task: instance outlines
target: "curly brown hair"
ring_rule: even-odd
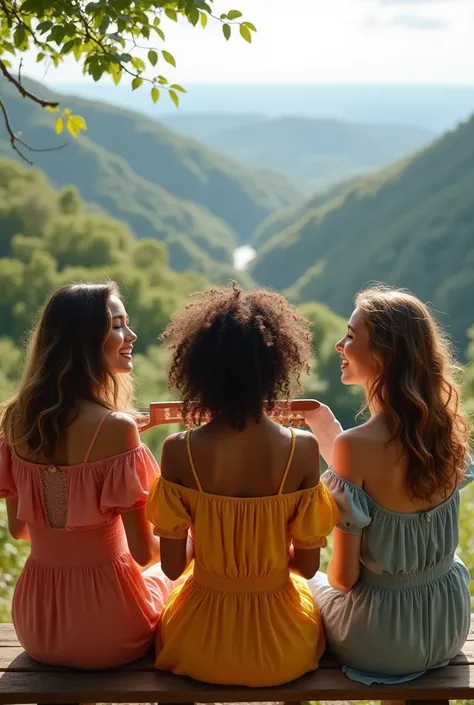
[[[385,412],[394,439],[399,439],[408,460],[407,483],[413,497],[430,501],[434,493],[441,491],[446,494],[451,491],[454,479],[459,480],[464,474],[470,427],[468,418],[463,408],[460,384],[457,379],[462,371],[455,363],[450,341],[423,302],[407,291],[384,286],[375,286],[359,293],[355,300],[357,308],[362,311],[370,336],[370,346],[379,366],[379,372],[368,390],[368,406],[373,405]]]
[[[261,287],[244,293],[233,281],[229,287],[212,288],[197,294],[179,311],[174,315],[161,337],[173,353],[168,377],[169,385],[180,393],[183,403],[182,414],[187,423],[207,418],[223,420],[237,430],[243,430],[249,420],[260,420],[264,412],[272,412],[280,400],[286,402],[290,399],[295,386],[300,387],[301,372],[310,372],[311,338],[309,323],[284,297]]]

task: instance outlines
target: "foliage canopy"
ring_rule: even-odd
[[[206,27],[209,19],[221,23],[224,37],[228,41],[234,28],[246,42],[252,42],[252,33],[257,30],[252,23],[244,20],[240,11],[233,9],[221,14],[215,13],[215,0],[99,0],[89,2],[82,0],[0,0],[0,69],[5,79],[15,86],[22,96],[58,114],[56,122],[56,131],[59,135],[65,128],[75,137],[88,126],[82,116],[73,114],[69,108],[60,108],[58,103],[41,98],[23,86],[21,78],[21,56],[31,49],[36,51],[37,61],[57,67],[67,57],[71,57],[82,66],[83,72],[96,82],[109,75],[117,86],[126,75],[130,79],[132,91],[148,85],[151,100],[156,103],[163,91],[167,92],[174,105],[179,106],[179,94],[186,91],[181,85],[169,82],[158,66],[176,66],[175,56],[166,48],[166,28],[168,23],[183,20],[194,26]],[[19,147],[36,152],[16,134],[10,122],[5,104],[0,99],[0,106],[12,146],[25,160],[29,161]],[[12,59],[20,57],[20,69],[16,78],[12,69]]]

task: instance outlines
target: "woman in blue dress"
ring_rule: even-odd
[[[344,432],[328,407],[322,406],[307,418],[329,467],[323,479],[339,506],[340,522],[334,532],[332,554],[327,574],[319,573],[309,582],[321,611],[329,646],[344,665],[345,674],[362,683],[393,683],[411,680],[429,669],[447,664],[461,649],[469,632],[471,607],[468,571],[455,552],[458,544],[459,490],[474,479],[473,464],[467,453],[469,427],[462,407],[450,346],[426,306],[414,296],[403,291],[379,287],[364,291],[356,297],[356,308],[349,321],[346,335],[335,345],[342,358],[342,383],[363,387],[370,416],[368,422]]]

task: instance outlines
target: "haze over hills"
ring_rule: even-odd
[[[360,178],[309,201],[304,208],[298,206],[292,218],[288,211],[283,212],[278,230],[278,217],[271,218],[267,228],[264,223],[258,232],[259,252],[251,267],[251,274],[259,283],[284,289],[297,301],[317,300],[328,304],[336,313],[350,314],[354,292],[369,282],[380,281],[412,289],[423,299],[432,301],[435,308],[444,314],[440,317],[464,353],[466,344],[466,331],[473,321],[474,301],[474,202],[473,195],[474,173],[474,117],[415,156],[368,177]]]
[[[309,181],[315,190],[321,190],[344,179],[379,168],[416,150],[431,140],[435,134],[425,129],[394,125],[353,123],[334,120],[292,116],[271,118],[217,114],[198,115],[183,113],[164,120],[164,124],[185,134],[201,140],[207,144],[246,163],[265,166],[285,172],[299,179]]]
[[[250,84],[208,85],[196,84],[186,85],[187,93],[180,101],[179,111],[175,111],[170,102],[164,99],[155,106],[150,100],[147,90],[132,92],[124,83],[117,87],[101,81],[100,85],[87,82],[73,82],[66,84],[58,84],[57,90],[86,97],[105,100],[123,107],[132,107],[156,118],[170,120],[189,113],[220,113],[236,115],[261,115],[265,117],[279,117],[291,114],[303,117],[340,120],[344,121],[421,127],[437,134],[451,128],[474,112],[474,85],[343,85],[272,84],[264,85]]]
[[[76,185],[86,201],[97,204],[113,216],[127,222],[138,237],[154,237],[168,244],[171,264],[176,269],[194,268],[204,273],[216,274],[215,263],[231,267],[233,250],[240,242],[248,240],[256,226],[269,214],[303,198],[304,190],[290,177],[269,170],[249,167],[216,152],[193,140],[174,133],[145,116],[102,103],[66,96],[62,104],[87,119],[89,131],[76,140],[70,137],[68,146],[63,150],[34,155],[35,166],[41,168],[55,186]],[[56,137],[51,127],[55,117],[23,98],[9,84],[3,84],[5,98],[12,123],[30,144],[39,147],[61,144],[63,137]],[[27,83],[33,92],[55,100],[56,95],[33,81]],[[9,156],[14,155],[6,139],[0,146],[1,150]]]

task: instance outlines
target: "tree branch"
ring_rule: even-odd
[[[0,58],[0,70],[3,74],[6,79],[15,86],[15,87],[24,98],[27,98],[38,104],[44,108],[48,107],[57,108],[59,104],[57,101],[48,101],[40,98],[35,95],[26,89],[19,80],[16,79],[8,70],[4,63]]]
[[[34,148],[25,142],[13,131],[5,104],[0,97],[0,110],[3,114],[5,124],[9,137],[11,146],[23,160],[30,165],[34,165],[32,161],[26,157],[18,147],[18,144],[31,152],[37,152],[35,153],[44,152],[56,151],[65,147],[67,143],[64,143],[58,146],[47,148]]]

